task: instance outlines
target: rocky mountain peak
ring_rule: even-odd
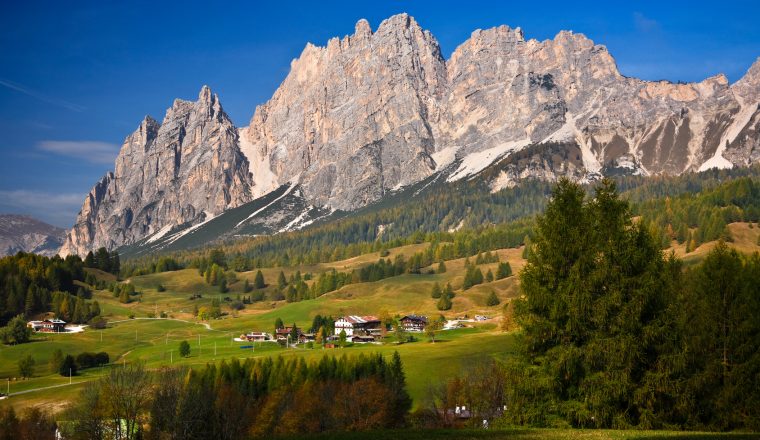
[[[742,78],[737,81],[732,87],[736,94],[740,96],[745,102],[751,102],[760,101],[760,57],[758,57]]]
[[[162,229],[188,223],[197,223],[219,214],[227,209],[241,205],[251,199],[251,177],[248,171],[248,163],[239,148],[237,129],[223,110],[217,95],[205,85],[200,91],[197,101],[175,100],[160,124],[148,116],[143,120],[137,130],[126,138],[115,163],[115,169],[98,182],[85,200],[74,227],[69,233],[61,252],[83,254],[89,250],[102,246],[113,248],[129,243]]]
[[[474,31],[445,61],[436,38],[405,13],[385,19],[374,32],[366,20],[357,21],[352,35],[330,39],[323,47],[308,43],[271,99],[257,107],[248,127],[235,129],[212,90],[204,85],[195,101],[176,100],[161,123],[146,120],[124,141],[113,176],[107,175],[92,191],[66,244],[75,252],[103,245],[111,247],[158,235],[179,224],[196,224],[290,183],[288,193],[321,212],[356,209],[383,198],[388,193],[439,172],[454,180],[477,173],[495,161],[509,162],[492,190],[525,178],[556,179],[559,175],[587,181],[609,173],[674,174],[716,166],[726,167],[760,161],[760,112],[756,112],[760,94],[760,61],[756,62],[743,78],[730,87],[724,75],[716,75],[696,84],[641,80],[622,76],[607,48],[578,33],[563,30],[549,40],[526,39],[522,29],[503,26]]]
[[[370,24],[367,20],[362,18],[362,19],[358,20],[355,26],[355,30],[353,38],[358,39],[367,39],[372,36],[372,32]]]

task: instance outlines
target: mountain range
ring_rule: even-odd
[[[707,169],[746,166],[760,159],[760,58],[743,77],[732,85],[722,73],[697,83],[646,81],[621,75],[609,51],[581,34],[563,31],[548,41],[526,40],[521,29],[504,26],[476,31],[445,60],[435,37],[405,13],[385,19],[374,32],[365,20],[358,21],[353,35],[332,39],[323,47],[309,44],[292,64],[288,75],[269,101],[257,107],[247,127],[235,127],[215,94],[204,85],[196,102],[176,99],[160,123],[148,115],[124,142],[112,172],[107,173],[91,190],[59,253],[80,255],[102,246],[112,249],[139,245],[153,251],[189,237],[196,231],[213,223],[218,236],[269,234],[294,229],[381,201],[389,196],[424,184],[426,188],[475,177],[489,168],[487,186],[493,192],[528,179],[555,180],[563,175],[578,181],[592,181],[606,175],[674,175]]]
[[[43,222],[28,216],[8,214],[0,214],[0,256],[12,255],[18,252],[31,252],[47,256],[55,255],[66,239],[66,230]]]

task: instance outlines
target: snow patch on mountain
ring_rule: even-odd
[[[243,220],[236,224],[235,228],[239,227],[243,224],[271,206],[289,194],[296,188],[297,184],[294,181],[284,193],[263,207],[250,214],[250,215]]]
[[[736,95],[737,100],[741,105],[740,111],[735,116],[731,124],[722,136],[714,155],[700,166],[699,171],[704,171],[712,168],[725,169],[732,168],[733,164],[722,156],[724,152],[727,144],[733,142],[742,130],[749,122],[757,108],[757,104],[751,105],[745,105],[740,96]]]
[[[436,152],[431,155],[432,158],[436,164],[435,172],[440,171],[445,168],[456,160],[456,154],[460,148],[460,146],[451,146]]]
[[[525,139],[507,142],[492,148],[470,154],[464,157],[460,165],[447,179],[448,182],[459,180],[463,178],[477,174],[494,162],[507,154],[518,151],[530,143],[530,139]]]

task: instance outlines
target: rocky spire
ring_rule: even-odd
[[[114,173],[108,173],[93,189],[85,200],[74,227],[69,233],[61,252],[83,254],[92,249],[102,246],[113,248],[134,242],[164,227],[189,222],[197,222],[249,201],[251,180],[247,161],[240,151],[236,129],[222,109],[217,96],[205,85],[195,102],[176,100],[161,124],[149,117],[145,118],[134,132],[127,137],[116,159]]]

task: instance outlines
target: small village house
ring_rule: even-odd
[[[292,334],[293,327],[285,327],[276,330],[275,337],[276,341],[288,341],[288,336]],[[298,335],[297,340],[290,339],[290,343],[302,343],[306,342],[306,336],[300,328],[296,327],[296,331]]]
[[[240,336],[240,340],[245,340],[251,342],[257,342],[272,341],[273,339],[272,335],[268,333],[264,332],[250,332]]]
[[[345,331],[346,336],[349,337],[356,335],[368,335],[380,332],[381,323],[378,317],[372,316],[364,316],[350,315],[338,318],[335,322],[335,334],[339,335],[341,331]]]
[[[400,319],[401,326],[405,331],[412,332],[423,332],[427,323],[427,317],[423,316],[415,315],[406,315]]]
[[[49,333],[53,333],[64,332],[66,323],[65,321],[55,318],[53,319],[47,319],[40,321],[29,321],[26,326],[37,332]]]
[[[371,335],[355,335],[349,338],[349,340],[353,343],[371,343],[375,342],[375,337]]]

